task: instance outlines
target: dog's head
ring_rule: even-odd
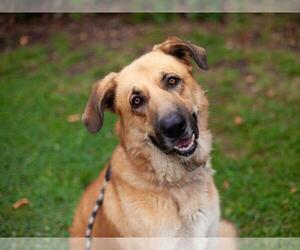
[[[201,134],[207,132],[207,110],[208,102],[203,90],[196,82],[192,75],[192,58],[198,66],[204,70],[208,69],[205,50],[193,44],[181,40],[175,37],[171,37],[161,44],[155,45],[152,51],[137,59],[117,73],[111,73],[101,80],[94,86],[83,116],[84,122],[90,132],[98,132],[103,124],[104,111],[109,110],[118,114],[120,118],[119,127],[119,134],[122,145],[126,148],[136,147],[140,151],[147,150],[148,144],[152,144],[158,150],[169,156],[184,157],[192,156],[199,147],[199,141]]]

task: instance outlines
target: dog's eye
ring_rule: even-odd
[[[144,98],[140,96],[133,96],[131,100],[131,104],[133,108],[137,108],[144,104]]]
[[[180,80],[180,78],[176,76],[172,76],[174,75],[170,76],[167,76],[166,80],[167,86],[168,88],[172,88],[177,86],[179,84]]]
[[[173,85],[177,83],[177,79],[175,77],[171,77],[169,78],[168,79],[168,84]]]

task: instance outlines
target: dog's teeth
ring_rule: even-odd
[[[195,140],[195,134],[193,134],[191,140],[190,144],[189,145],[185,147],[181,147],[175,146],[174,149],[179,150],[177,151],[184,152],[189,150],[193,147]]]

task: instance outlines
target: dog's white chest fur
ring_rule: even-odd
[[[175,237],[211,237],[216,236],[216,232],[220,214],[219,209],[219,204],[218,195],[216,191],[214,186],[209,186],[205,182],[205,184],[193,185],[185,187],[179,191],[175,190],[176,194],[174,194],[175,198],[177,201],[179,211],[179,215],[182,220],[182,224],[180,230],[177,231]]]
[[[195,249],[200,250],[208,250],[215,249],[215,245],[214,239],[209,237],[217,237],[217,232],[220,216],[218,194],[213,183],[209,181],[208,182],[188,185],[184,187],[178,188],[175,187],[171,190],[173,198],[176,202],[178,208],[179,226],[177,223],[175,227],[170,226],[166,228],[158,233],[160,237],[175,237],[179,240],[175,242],[172,238],[164,248],[157,248],[161,249],[183,250],[187,249],[191,250]]]
[[[220,217],[218,195],[213,183],[208,184],[208,183],[196,185],[192,185],[192,187],[187,187],[184,191],[186,195],[181,194],[181,195],[177,197],[182,199],[179,205],[179,211],[180,215],[183,219],[182,225],[179,231],[177,231],[175,236],[182,238],[178,243],[174,249],[187,249],[208,250],[215,249],[213,238],[208,237],[217,237],[217,230]],[[183,198],[186,197],[186,200]]]

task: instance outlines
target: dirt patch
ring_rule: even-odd
[[[14,14],[3,14],[0,19],[0,50],[5,51],[9,51],[17,47],[31,45],[37,43],[47,43],[50,37],[58,32],[67,33],[70,37],[72,41],[72,46],[79,46],[82,44],[87,44],[98,41],[112,48],[117,48],[127,41],[131,40],[139,34],[145,28],[145,24],[135,24],[133,25],[126,21],[127,17],[125,14],[98,14],[84,15],[77,18],[64,14],[38,14],[34,15],[30,14],[24,14],[22,17]],[[22,40],[25,36],[27,40],[26,44],[22,44]]]
[[[91,14],[87,15],[81,14],[2,14],[0,17],[0,51],[8,51],[17,47],[26,46],[40,42],[47,43],[50,36],[59,32],[64,32],[71,36],[73,45],[76,46],[93,42],[100,42],[111,48],[117,48],[123,45],[142,34],[153,27],[159,27],[166,32],[176,23],[175,33],[186,34],[201,29],[212,33],[216,32],[221,36],[229,35],[225,32],[232,26],[241,22],[236,19],[234,15],[224,15],[223,19],[218,22],[199,19],[188,19],[187,15],[181,14],[176,17],[176,20],[167,18],[163,23],[157,23],[154,19],[148,18],[137,20],[130,14],[108,14]],[[239,28],[231,34],[227,45],[236,48],[245,48],[249,46],[264,44],[267,48],[287,47],[293,49],[300,49],[300,30],[298,29],[300,22],[299,16],[290,14],[287,19],[287,15],[253,15],[243,15],[248,21],[244,24],[243,29]],[[269,36],[265,40],[266,27],[267,23]],[[26,44],[22,43],[22,39],[27,40]],[[282,23],[279,18],[283,18]]]

